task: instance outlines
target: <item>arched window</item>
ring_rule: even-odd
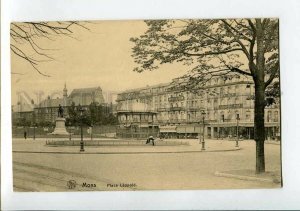
[[[227,89],[227,90],[228,95],[231,91],[231,86],[228,86]]]
[[[225,101],[224,98],[221,98],[220,101],[220,105],[224,105]]]
[[[222,112],[221,115],[221,122],[225,122],[225,116]]]
[[[239,85],[235,85],[235,93],[239,93]]]
[[[278,111],[275,111],[274,114],[274,122],[278,122]]]
[[[267,122],[270,122],[272,118],[272,113],[273,112],[269,111],[267,113]]]
[[[251,118],[251,114],[250,111],[246,111],[245,118],[246,122],[247,121],[249,120],[250,122]]]
[[[217,84],[218,82],[218,78],[215,78],[214,80],[214,84]]]
[[[222,86],[220,89],[220,95],[223,95],[224,93],[224,88]]]
[[[210,120],[210,112],[207,112],[207,117],[206,115],[207,120]]]
[[[214,113],[213,119],[216,120],[217,116],[218,116],[218,112],[216,110]]]

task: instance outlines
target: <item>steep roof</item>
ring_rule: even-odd
[[[166,83],[161,83],[154,85],[149,86],[149,85],[142,87],[138,88],[128,89],[117,94],[129,93],[130,92],[139,91],[146,90],[154,88],[158,88],[170,85],[172,83],[170,82]]]
[[[86,88],[74,89],[73,90],[70,95],[69,97],[72,97],[73,95],[80,94],[89,94],[99,90],[101,91],[103,90],[99,87],[94,87],[90,88]]]

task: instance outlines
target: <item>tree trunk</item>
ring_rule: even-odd
[[[255,88],[255,108],[254,127],[255,131],[256,151],[256,173],[261,173],[265,172],[265,159],[264,152],[265,130],[264,119],[265,97],[265,84],[264,80],[265,72],[264,74],[265,69],[264,46],[263,39],[264,33],[260,19],[257,19],[256,22],[257,47],[257,52],[256,63],[257,67],[256,74],[254,78]]]
[[[254,119],[255,131],[256,151],[256,173],[260,173],[265,172],[265,167],[264,146],[265,135],[264,114],[264,101],[265,91],[263,86],[262,87],[259,82],[255,83],[255,114]]]

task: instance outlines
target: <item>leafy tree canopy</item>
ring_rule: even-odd
[[[201,20],[156,20],[146,21],[148,28],[146,32],[137,38],[130,38],[134,44],[132,57],[138,66],[133,70],[139,72],[148,70],[151,71],[157,69],[163,64],[177,62],[182,63],[188,67],[188,71],[182,80],[176,81],[176,86],[182,87],[189,90],[203,87],[210,79],[223,77],[225,80],[230,77],[238,76],[252,79],[255,85],[254,108],[254,126],[256,146],[256,172],[260,173],[265,171],[264,143],[265,138],[264,111],[266,105],[270,105],[276,101],[272,97],[279,93],[279,24],[278,19],[264,18],[266,19],[223,19]]]
[[[138,38],[131,38],[131,41],[135,44],[133,48],[133,58],[138,65],[133,71],[141,72],[147,70],[151,71],[157,69],[163,64],[168,63],[179,62],[189,66],[188,73],[184,76],[185,80],[185,85],[192,87],[203,85],[209,80],[216,77],[222,77],[226,79],[235,75],[256,78],[259,71],[264,71],[264,88],[268,87],[279,75],[278,31],[279,29],[278,19],[231,19],[227,20],[221,19],[215,19],[211,20],[155,20],[145,21],[148,27],[146,32]],[[262,54],[264,58],[263,65],[258,65],[258,54]],[[258,47],[258,39],[262,40]]]

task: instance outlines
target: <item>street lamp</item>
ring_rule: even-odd
[[[239,121],[240,119],[239,114],[236,114],[237,126],[237,128],[236,137],[237,135],[236,140],[236,146],[234,147],[239,147]]]
[[[80,125],[81,129],[81,133],[80,148],[80,152],[84,152],[85,151],[84,148],[83,133],[83,116],[84,108],[79,105],[80,117],[81,117],[80,120],[81,118]]]
[[[70,120],[69,125],[69,132],[70,130],[69,135],[69,139],[71,142],[72,138],[72,132],[71,127],[72,125]]]
[[[93,124],[91,123],[90,129],[89,133],[90,131],[90,136],[92,142],[93,139]]]
[[[249,94],[247,98],[245,99],[249,101],[250,109],[250,111],[248,107],[248,109],[250,113],[252,108],[251,104],[252,106],[252,100],[251,102],[252,98],[251,85],[252,84],[248,83],[247,82],[246,89],[249,89]],[[252,138],[251,137],[251,129],[249,126],[248,131],[248,139]],[[251,120],[251,114],[250,116],[250,122]]]
[[[35,140],[35,130],[36,124],[34,122],[33,127],[33,132],[34,130],[33,135],[33,140]]]
[[[203,109],[201,113],[202,115],[202,121],[203,127],[202,131],[203,133],[202,142],[202,146],[201,150],[205,150],[205,142],[204,137],[205,123],[205,114],[206,114],[204,110]]]

